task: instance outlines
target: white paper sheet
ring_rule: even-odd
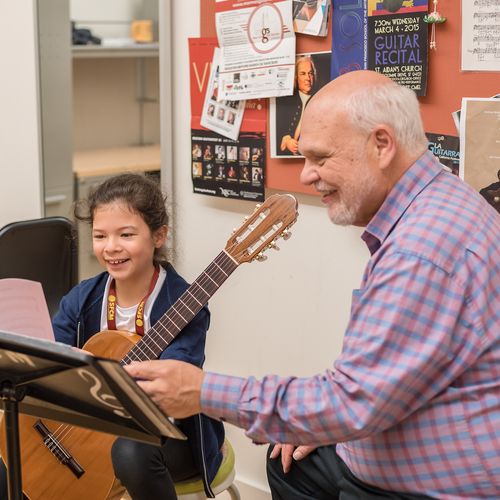
[[[216,0],[216,26],[221,55],[219,71],[219,99],[235,100],[272,97],[291,95],[293,91],[295,55],[295,35],[293,27],[291,0],[271,0],[264,2],[257,0]]]
[[[500,71],[500,0],[462,0],[462,57],[461,66],[462,70],[479,71]]]
[[[218,72],[220,56],[220,49],[215,47],[212,63],[210,77],[208,83],[200,122],[202,126],[217,133],[233,140],[237,140],[245,108],[245,101],[241,100],[237,101],[233,100],[218,100]]]

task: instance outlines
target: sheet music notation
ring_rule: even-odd
[[[462,70],[471,70],[498,71],[500,68],[500,0],[475,0],[472,2],[469,0],[462,0]]]

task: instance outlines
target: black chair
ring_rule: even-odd
[[[74,224],[69,220],[63,217],[47,217],[38,219],[10,223],[0,229],[0,278],[19,278],[33,280],[41,283],[43,288],[51,318],[56,312],[61,299],[78,281],[78,257],[77,234]]]

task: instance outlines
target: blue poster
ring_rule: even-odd
[[[367,68],[367,0],[332,0],[333,13],[332,14],[332,49],[331,78],[333,79],[343,74],[348,72]]]

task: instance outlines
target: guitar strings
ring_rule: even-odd
[[[209,299],[236,268],[238,264],[231,260],[223,251],[171,307],[165,316],[160,319],[144,337],[121,361],[125,364],[133,360],[152,359],[151,353],[156,358],[175,337],[178,333],[187,323],[186,317],[190,319],[207,303]],[[200,297],[200,291],[207,297]],[[165,333],[169,335],[170,339],[165,338]],[[151,352],[146,352],[146,347]],[[194,289],[199,288],[197,293]]]

